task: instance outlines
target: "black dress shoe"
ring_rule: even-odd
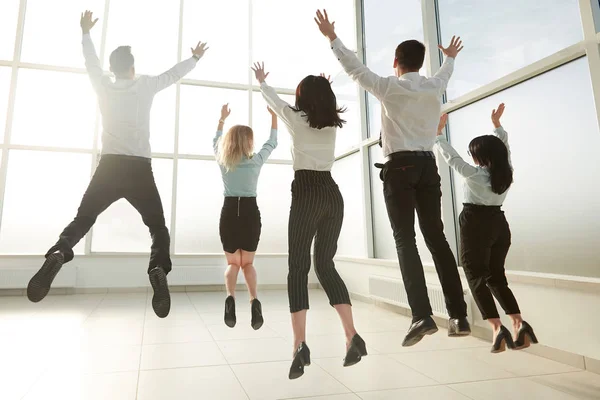
[[[27,296],[30,301],[34,302],[38,302],[45,298],[49,291],[52,283],[54,279],[60,270],[64,263],[64,257],[62,253],[58,252],[49,255],[40,269],[31,279],[28,284],[27,291]]]
[[[344,359],[343,366],[346,367],[354,365],[361,361],[362,357],[367,355],[366,345],[363,339],[356,333],[353,337],[349,348]]]
[[[471,331],[469,323],[466,317],[461,318],[453,318],[449,319],[448,334],[449,337],[459,337],[471,335]]]
[[[438,331],[438,328],[434,320],[429,316],[412,323],[407,334],[404,339],[402,345],[403,347],[407,347],[412,346],[416,344],[426,335],[431,335]]]
[[[291,380],[296,379],[300,377],[304,374],[304,366],[310,366],[310,351],[308,347],[304,341],[299,346],[294,355],[293,361],[289,373],[289,379]]]
[[[513,340],[510,333],[507,328],[502,325],[499,332],[494,341],[492,346],[491,353],[498,353],[506,351],[506,346],[512,349],[515,347]]]
[[[149,279],[154,291],[152,302],[153,309],[156,315],[160,318],[165,318],[170,313],[171,300],[165,271],[160,267],[154,267],[149,274]]]
[[[539,343],[532,327],[526,322],[522,320],[521,327],[519,330],[517,338],[514,343],[515,344],[514,349],[518,350],[529,347],[531,343],[535,344]]]
[[[251,321],[251,325],[254,330],[257,330],[261,328],[264,322],[263,316],[262,313],[262,307],[260,301],[257,299],[253,299],[251,305],[251,315],[252,313]]]
[[[235,300],[233,296],[228,296],[226,299],[225,303],[224,320],[225,323],[228,327],[233,328],[236,324]]]

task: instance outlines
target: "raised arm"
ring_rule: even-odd
[[[465,162],[451,145],[447,141],[447,140],[443,134],[443,129],[447,121],[447,114],[443,114],[438,125],[438,131],[436,140],[436,144],[439,152],[449,166],[459,173],[462,177],[468,178],[474,175],[478,172],[477,168]]]
[[[93,19],[93,13],[87,9],[82,15],[81,13],[80,24],[82,31],[82,46],[86,69],[92,83],[92,84],[96,90],[99,86],[104,73],[103,72],[100,61],[98,57],[90,35],[90,30],[94,27],[99,18]]]
[[[273,110],[269,106],[267,108],[271,116],[271,129],[269,139],[264,143],[262,148],[256,155],[256,161],[262,164],[267,161],[272,152],[277,146],[277,127],[277,116]]]
[[[192,56],[186,60],[179,63],[167,71],[159,75],[155,76],[147,77],[147,83],[151,91],[156,92],[163,90],[172,85],[181,79],[194,69],[197,63],[204,54],[208,47],[206,47],[206,43],[198,42],[196,48],[191,48]]]
[[[511,153],[509,144],[508,139],[508,135],[502,126],[500,120],[502,116],[505,109],[505,104],[501,103],[498,108],[493,110],[491,116],[492,122],[494,126],[494,133],[505,145],[507,149],[509,158],[509,163],[510,161],[512,165],[511,158]]]
[[[224,105],[223,104],[221,111],[221,117],[220,117],[217,129],[215,136],[213,140],[213,149],[215,154],[217,154],[218,150],[218,142],[221,137],[223,134],[223,130],[224,124],[229,115],[230,115],[231,111],[228,107],[228,103]]]
[[[264,63],[255,63],[252,69],[254,71],[256,79],[260,84],[261,91],[266,102],[276,115],[288,124],[292,117],[294,112],[290,107],[290,105],[279,97],[275,90],[266,83],[266,79],[269,73],[264,71]]]
[[[330,40],[333,52],[349,77],[359,84],[363,88],[380,100],[384,98],[387,93],[390,81],[387,77],[385,78],[378,75],[365,66],[357,57],[354,52],[345,47],[341,40],[337,36],[335,32],[334,22],[329,21],[326,9],[322,12],[318,9],[315,19],[321,33]]]
[[[443,53],[446,57],[443,64],[440,68],[434,75],[432,80],[436,80],[440,89],[440,94],[445,91],[454,69],[454,63],[455,59],[458,54],[463,48],[461,38],[453,36],[450,44],[446,49],[441,45],[437,46]]]

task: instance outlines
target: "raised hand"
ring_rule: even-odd
[[[504,103],[501,103],[498,107],[498,108],[493,110],[491,116],[492,122],[495,128],[497,128],[501,127],[501,124],[500,119],[502,116],[505,109],[505,107]]]
[[[258,63],[254,63],[254,66],[250,68],[254,71],[256,79],[259,83],[263,83],[266,79],[268,77],[269,73],[265,73],[264,66],[264,61],[262,64],[257,62]]]
[[[231,111],[228,106],[228,102],[227,104],[223,105],[221,109],[221,121],[225,121],[229,115],[230,115]]]
[[[319,29],[324,36],[328,37],[330,41],[336,40],[337,36],[335,33],[335,21],[330,23],[326,9],[322,12],[319,10],[317,10],[316,16],[314,19]]]
[[[207,43],[199,42],[195,48],[190,48],[193,55],[194,56],[199,59],[199,57],[200,59],[209,48],[208,46],[207,48]]]
[[[85,12],[81,14],[80,23],[80,24],[83,34],[89,34],[90,30],[94,27],[98,20],[98,18],[94,19],[93,18],[93,12],[88,10],[85,11]]]
[[[448,114],[446,113],[444,113],[440,118],[437,131],[437,136],[439,136],[443,135],[443,130],[447,122],[448,118]]]
[[[450,57],[455,58],[462,49],[463,49],[462,42],[459,37],[453,36],[450,45],[446,48],[445,49],[442,45],[438,45],[438,48],[443,52],[446,57]]]
[[[277,116],[273,110],[268,106],[267,105],[267,109],[269,113],[270,113],[273,118],[277,118]]]
[[[324,73],[320,73],[320,77],[326,78],[329,82],[330,84],[332,83],[331,76],[329,75],[326,76]]]

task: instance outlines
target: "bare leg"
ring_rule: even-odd
[[[235,297],[235,290],[241,262],[241,251],[239,250],[234,253],[230,253],[224,252],[227,259],[228,266],[225,272],[225,280],[226,288],[228,296]]]
[[[307,310],[302,310],[291,314],[292,324],[294,336],[294,347],[293,351],[295,352],[300,344],[306,341],[306,324]]]
[[[339,304],[334,306],[334,307],[338,313],[344,329],[346,340],[346,349],[348,349],[350,345],[352,338],[357,334],[356,330],[354,326],[352,310],[351,306],[347,304]]]
[[[500,331],[500,329],[502,325],[500,318],[490,318],[486,321],[492,326],[493,330],[493,336],[492,341],[494,342],[496,338]]]
[[[254,257],[256,252],[249,252],[242,250],[241,253],[241,264],[250,297],[250,302],[257,298],[257,275],[256,270],[253,265]]]
[[[521,325],[523,321],[521,314],[510,314],[508,315],[512,321],[513,327],[513,337],[515,340],[518,336],[518,333],[521,327]]]

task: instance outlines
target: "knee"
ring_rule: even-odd
[[[493,288],[497,288],[506,287],[508,286],[508,282],[505,276],[497,276],[499,277],[494,276],[490,276],[486,278],[486,283],[488,287]]]
[[[227,269],[226,269],[224,274],[225,278],[229,278],[234,277],[238,274],[240,267],[237,265],[230,264]]]

